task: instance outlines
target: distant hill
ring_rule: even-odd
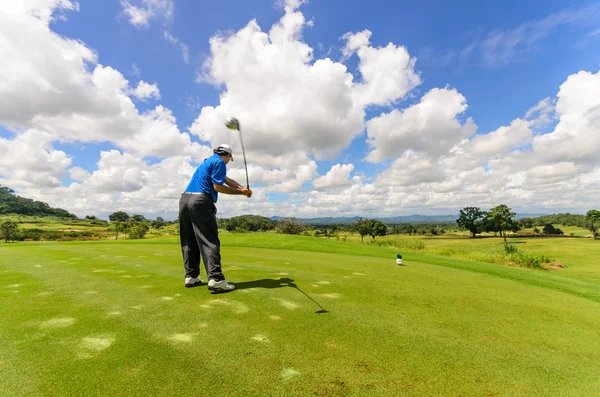
[[[0,185],[0,215],[9,214],[25,215],[44,216],[52,216],[66,218],[77,219],[77,216],[63,209],[51,207],[46,203],[22,197],[15,195],[14,191],[7,187]]]
[[[454,223],[458,218],[458,214],[438,215],[415,215],[388,217],[364,217],[378,219],[387,224],[411,224],[434,223]],[[350,224],[358,219],[360,217],[330,217],[308,218],[297,218],[300,222],[311,225],[327,225],[338,224],[343,225]],[[517,214],[515,219],[526,217],[535,218],[544,214]],[[278,221],[286,217],[273,216],[271,219]]]
[[[385,223],[390,224],[426,223],[442,223],[455,222],[458,217],[457,215],[411,215],[409,216],[383,217],[372,217],[380,220]],[[298,221],[306,224],[315,225],[346,224],[350,224],[358,219],[360,217],[322,217],[320,218],[298,218]],[[277,220],[286,219],[284,217],[275,216],[270,219]]]

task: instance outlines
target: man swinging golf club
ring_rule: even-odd
[[[200,274],[200,256],[204,264],[208,279],[208,289],[212,291],[225,292],[234,290],[235,286],[227,282],[221,268],[220,244],[216,216],[217,210],[215,206],[219,193],[237,195],[243,195],[249,198],[252,196],[252,191],[226,176],[226,164],[233,160],[231,147],[226,144],[222,144],[213,150],[214,154],[206,159],[195,171],[188,186],[182,195],[179,204],[180,239],[185,271],[185,287],[193,287],[201,285]]]

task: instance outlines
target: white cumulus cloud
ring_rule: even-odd
[[[314,188],[321,190],[325,189],[345,187],[351,184],[349,177],[354,168],[354,164],[335,164],[327,173],[327,174],[318,178],[313,181]]]

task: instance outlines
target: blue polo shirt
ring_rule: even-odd
[[[195,171],[188,186],[185,191],[188,192],[196,192],[210,194],[216,204],[218,198],[218,194],[215,190],[213,184],[223,185],[226,177],[226,163],[215,153],[210,157],[206,158],[202,164]]]

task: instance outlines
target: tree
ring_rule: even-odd
[[[114,213],[110,215],[109,214],[109,219],[111,222],[115,222],[117,221],[121,222],[125,222],[129,219],[130,219],[129,215],[125,212],[122,211],[118,211]]]
[[[545,234],[554,235],[562,235],[563,233],[563,231],[557,228],[556,228],[551,224],[546,224],[543,229],[543,233]]]
[[[491,209],[487,216],[488,223],[488,227],[490,231],[498,232],[503,238],[505,243],[507,243],[506,236],[506,231],[518,231],[520,228],[518,224],[514,219],[517,213],[511,212],[510,208],[504,204],[498,206]]]
[[[471,233],[473,238],[475,238],[477,233],[481,233],[483,230],[483,220],[487,217],[487,213],[483,211],[478,207],[466,207],[459,211],[459,218],[455,221],[459,226],[464,228]]]
[[[9,220],[0,223],[0,232],[2,236],[6,241],[4,242],[13,241],[19,237],[20,233],[19,225],[16,222]]]
[[[287,218],[289,219],[284,219],[280,222],[279,227],[280,232],[286,234],[290,234],[294,235],[301,234],[305,230],[305,226],[301,223],[295,218]]]
[[[134,215],[130,218],[137,222],[145,222],[147,221],[145,217],[143,215],[138,214]]]
[[[532,228],[534,225],[534,220],[535,219],[526,217],[518,220],[518,223],[520,227],[525,228]]]
[[[410,235],[419,233],[418,232],[418,230],[411,224],[404,226],[404,232]]]
[[[359,218],[356,221],[351,224],[351,230],[359,233],[361,237],[361,242],[365,241],[363,240],[364,236],[369,235],[370,235],[371,228],[367,219]]]
[[[595,209],[591,210],[589,210],[586,215],[587,227],[592,233],[594,238],[594,240],[596,240],[598,236],[598,231],[600,227],[600,211]]]
[[[126,226],[126,223],[119,221],[113,221],[113,223],[116,235],[116,240],[118,240],[118,236],[120,231],[124,231]]]
[[[129,230],[129,236],[128,234],[129,239],[143,239],[149,228],[148,224],[145,222],[139,222],[141,223],[136,223],[131,226]]]
[[[151,224],[153,228],[157,229],[161,229],[165,224],[166,223],[164,219],[161,217],[157,217]]]
[[[369,236],[370,234],[374,240],[376,236],[386,236],[387,232],[387,228],[386,224],[379,220],[373,219],[372,219],[368,221],[369,229]]]

